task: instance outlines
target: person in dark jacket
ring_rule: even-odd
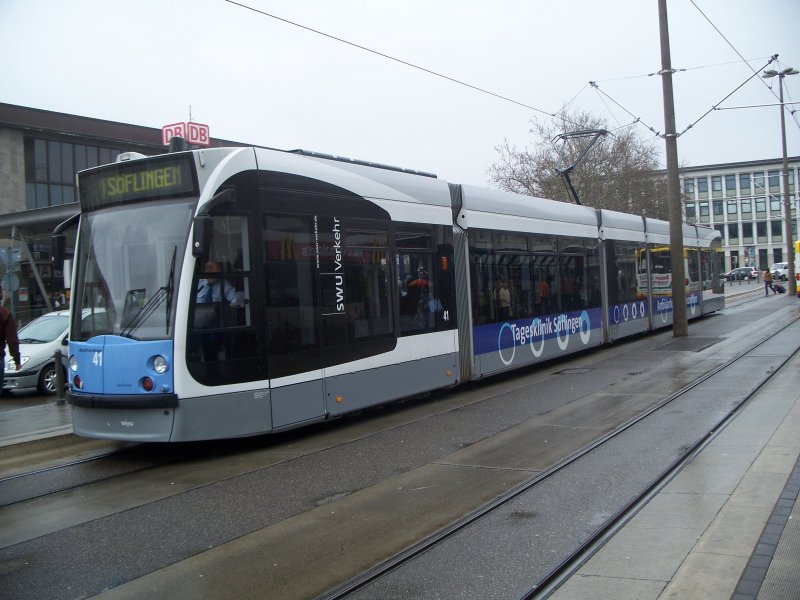
[[[14,361],[16,370],[19,370],[21,361],[19,351],[19,343],[17,331],[17,324],[12,313],[6,308],[0,305],[0,366],[4,367],[5,363],[5,350],[7,345],[10,356]],[[4,368],[0,368],[0,392],[1,394],[4,383]]]

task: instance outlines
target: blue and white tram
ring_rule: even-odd
[[[254,435],[297,427],[391,400],[444,387],[598,345],[653,328],[653,281],[659,280],[653,255],[664,254],[662,241],[647,237],[660,224],[638,217],[444,182],[430,175],[307,153],[254,148],[185,151],[149,158],[123,154],[117,163],[79,173],[80,212],[72,289],[72,315],[91,314],[91,318],[71,319],[68,393],[77,435],[138,441],[182,441]],[[700,257],[716,239],[691,227],[686,251]],[[721,309],[719,294],[709,288],[700,308]],[[709,268],[711,282],[719,282],[717,261],[697,259]]]

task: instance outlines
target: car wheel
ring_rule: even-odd
[[[56,392],[56,375],[55,364],[52,363],[47,365],[42,369],[37,386],[38,391],[43,395],[54,395]]]

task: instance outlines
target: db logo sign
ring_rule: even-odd
[[[195,145],[206,146],[210,146],[210,134],[208,125],[191,122],[186,123],[180,122],[162,127],[162,144],[169,145],[170,141],[173,137],[182,137],[190,144]]]

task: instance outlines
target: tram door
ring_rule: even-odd
[[[388,258],[390,221],[388,213],[374,204],[324,182],[262,171],[260,175],[259,204],[262,208],[261,223],[261,258],[265,271],[264,310],[266,326],[268,367],[273,429],[318,419],[342,409],[339,398],[347,397],[349,410],[358,405],[361,379],[339,375],[328,376],[330,367],[387,352],[395,347],[393,305],[389,295],[391,263]]]
[[[318,310],[319,296],[316,258],[315,217],[311,215],[276,213],[265,213],[262,220],[263,257],[266,275],[266,311],[271,408],[273,428],[279,428],[324,416],[324,389],[321,365],[321,332],[320,315]]]

